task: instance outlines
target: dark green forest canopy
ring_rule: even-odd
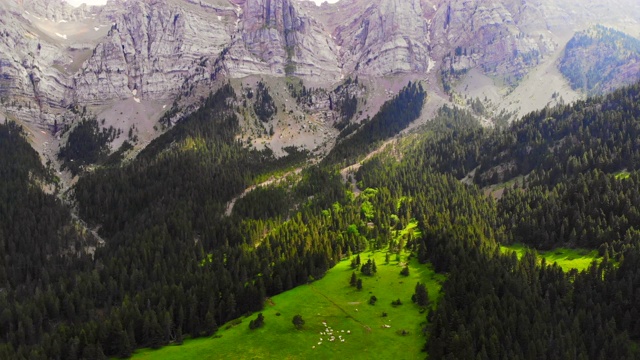
[[[479,149],[478,159],[500,157],[500,161],[509,161],[519,155],[496,145],[504,144],[500,140],[530,130],[531,137],[507,145],[534,148],[573,135],[557,132],[571,125],[584,124],[595,137],[606,131],[608,138],[627,138],[623,130],[637,126],[637,87],[622,90],[607,97],[588,101],[588,106],[598,106],[606,118],[612,108],[626,115],[600,119],[601,129],[584,117],[585,103],[575,104],[576,114],[567,109],[548,109],[543,113],[534,113],[502,132],[474,129],[462,130],[454,126],[466,116],[464,112],[446,111],[451,117],[451,127],[432,127],[423,135],[410,138],[409,152],[399,162],[389,155],[382,155],[365,164],[357,175],[363,185],[387,188],[393,193],[412,194],[412,215],[429,214],[424,220],[426,257],[440,271],[448,271],[449,277],[444,286],[444,298],[429,319],[427,351],[431,358],[548,358],[638,358],[638,353],[632,339],[638,339],[640,326],[633,316],[638,313],[640,301],[635,294],[638,285],[636,264],[639,256],[637,205],[637,172],[617,177],[602,171],[616,171],[614,165],[623,158],[620,152],[611,152],[607,161],[601,161],[557,178],[531,176],[523,188],[512,189],[494,204],[488,200],[467,202],[450,197],[455,203],[444,202],[443,194],[419,190],[423,183],[432,183],[432,168],[454,174],[465,161]],[[535,253],[529,252],[519,262],[515,255],[503,255],[493,247],[491,238],[501,242],[518,241],[545,248],[562,245],[599,247],[605,259],[582,273],[564,273],[557,265],[539,264]],[[444,208],[420,211],[418,206],[425,203],[420,197],[431,194]],[[448,165],[430,158],[446,154],[457,160]],[[568,157],[565,150],[577,151],[571,147],[558,147],[552,152],[559,157]],[[596,138],[583,145],[606,152]],[[460,205],[467,210],[476,209],[472,216],[455,214]],[[442,226],[448,227],[439,237],[429,231]],[[550,114],[563,114],[556,121]],[[614,267],[613,258],[619,261],[620,267]],[[444,222],[443,215],[453,220]],[[447,118],[441,112],[440,121]]]
[[[0,359],[91,359],[130,355],[134,348],[180,343],[185,336],[211,336],[222,323],[263,308],[265,298],[319,278],[343,256],[368,249],[403,248],[448,277],[436,310],[427,314],[425,348],[431,358],[483,359],[638,358],[636,342],[640,337],[640,245],[637,190],[640,179],[637,171],[638,85],[605,96],[533,113],[501,131],[478,128],[471,114],[456,108],[441,109],[435,122],[399,146],[403,153],[400,160],[385,151],[364,164],[356,175],[360,189],[373,188],[356,198],[333,165],[365,155],[359,147],[349,151],[347,140],[323,165],[307,167],[297,179],[259,189],[238,200],[231,217],[224,214],[227,203],[262,175],[300,162],[299,156],[276,159],[271,153],[248,150],[235,140],[239,124],[234,112],[235,92],[226,84],[206,100],[203,107],[150,144],[134,161],[122,166],[105,166],[82,176],[74,190],[81,217],[98,226],[107,243],[90,257],[81,250],[86,241],[79,234],[69,212],[56,198],[41,192],[39,182],[52,180],[15,125],[0,125],[0,173],[8,187],[0,186],[0,251],[0,288]],[[563,272],[559,267],[539,262],[533,251],[518,260],[515,254],[501,255],[498,244],[516,241],[544,248],[558,245],[597,247],[605,257],[584,272]],[[405,128],[404,121],[418,116],[399,97],[386,105],[384,115],[361,126],[350,138],[367,149]],[[527,179],[496,201],[476,186],[502,181],[524,174]],[[414,83],[402,92],[410,104],[423,101],[424,92]],[[417,231],[397,240],[393,232],[417,223]],[[401,121],[389,132],[377,132],[388,119]],[[458,180],[475,169],[474,185],[465,185]],[[391,117],[400,103],[410,117]],[[625,168],[629,175],[620,178],[613,174]]]
[[[58,154],[58,158],[62,160],[63,168],[68,169],[73,175],[77,175],[85,166],[105,161],[109,155],[110,149],[108,144],[115,139],[117,132],[113,127],[106,129],[102,129],[95,118],[83,119],[71,130],[66,145],[61,148]]]
[[[0,248],[2,252],[0,258],[0,287],[28,289],[32,287],[34,282],[41,281],[49,275],[46,266],[49,254],[61,254],[66,248],[75,246],[75,234],[69,227],[70,213],[54,196],[43,193],[39,187],[52,179],[50,171],[42,166],[39,156],[26,140],[25,134],[20,126],[11,122],[0,125],[0,197]]]
[[[333,164],[350,165],[379,147],[381,142],[398,134],[419,117],[427,94],[420,83],[409,83],[391,100],[385,102],[378,113],[370,120],[365,122],[360,126],[353,124],[343,129],[339,136],[338,142],[328,155],[323,159],[323,163],[327,165]]]
[[[96,244],[78,231],[71,218],[69,210],[53,195],[46,194],[40,189],[54,180],[51,171],[42,166],[38,155],[27,142],[22,128],[14,123],[0,124],[0,327],[2,334],[0,345],[0,358],[7,359],[26,357],[37,358],[37,353],[27,356],[33,347],[40,348],[46,334],[53,332],[60,321],[82,321],[87,317],[76,317],[75,309],[90,299],[74,295],[76,289],[84,284],[82,274],[92,267],[90,256],[82,255],[84,246]],[[25,352],[19,356],[14,350],[21,345]],[[74,277],[69,277],[69,273],[80,275],[71,282]]]
[[[474,171],[473,182],[483,187],[508,181],[518,176],[528,176],[528,184],[552,185],[582,173],[597,169],[607,173],[614,173],[621,170],[637,170],[640,166],[640,84],[618,90],[605,96],[592,98],[569,105],[563,105],[532,112],[505,129],[488,130],[476,127],[458,127],[434,136],[431,132],[426,135],[428,141],[420,141],[410,153],[410,157],[417,157],[420,166],[428,166],[440,172],[451,173],[460,179]],[[439,117],[445,117],[457,122],[469,115],[459,110],[440,112]]]

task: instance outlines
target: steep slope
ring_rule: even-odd
[[[26,1],[20,4],[9,1],[0,4],[0,64],[1,80],[0,95],[5,101],[5,106],[11,109],[15,115],[29,119],[40,118],[52,121],[52,116],[48,115],[49,110],[67,106],[69,96],[74,91],[68,75],[87,57],[83,54],[98,42],[96,40],[107,32],[100,24],[103,20],[97,14],[89,13],[85,7],[73,9],[61,1],[49,2]]]
[[[568,78],[573,88],[592,95],[605,93],[621,86],[631,84],[640,79],[640,40],[615,30],[601,26],[596,26],[585,31],[577,33],[569,42],[566,47],[565,54],[560,63],[559,67],[564,76]]]
[[[122,4],[123,8],[117,13],[112,15],[113,23],[106,37],[99,43],[73,80],[76,101],[80,103],[99,104],[115,99],[122,99],[134,97],[138,99],[171,99],[179,93],[183,84],[188,80],[199,80],[211,78],[210,70],[206,61],[217,56],[231,40],[230,32],[236,19],[236,11],[232,4],[214,5],[206,3],[196,4],[168,1],[151,1],[145,2],[129,1]]]
[[[340,77],[340,71],[337,60],[335,44],[329,39],[329,35],[317,21],[298,8],[298,3],[291,0],[249,0],[237,2],[240,10],[239,26],[226,64],[232,77],[240,77],[253,74],[294,75],[326,86],[336,82]]]
[[[372,115],[408,81],[424,80],[434,104],[461,99],[465,96],[490,99],[496,114],[505,109],[519,114],[556,101],[575,99],[580,95],[567,87],[551,66],[575,31],[583,30],[595,21],[633,33],[639,29],[640,7],[634,0],[610,2],[600,0],[555,2],[548,0],[522,2],[478,0],[382,0],[378,1],[350,0],[319,6],[310,1],[284,0],[112,0],[105,6],[72,8],[61,0],[11,0],[0,3],[0,86],[1,112],[21,121],[32,121],[43,130],[53,130],[55,124],[71,124],[74,117],[68,109],[88,106],[90,111],[106,119],[105,127],[113,126],[125,132],[135,125],[144,134],[142,143],[146,143],[162,132],[154,129],[157,120],[179,99],[179,107],[193,111],[213,88],[229,78],[296,76],[308,86],[326,89],[337,86],[344,79],[358,76],[370,85],[360,102],[368,107],[352,119],[358,121]],[[285,92],[280,86],[274,92]]]
[[[429,68],[430,61],[429,52],[429,19],[425,17],[428,9],[423,8],[425,1],[415,0],[408,1],[388,0],[373,2],[358,0],[345,0],[335,4],[318,7],[310,2],[303,2],[302,5],[325,23],[338,47],[340,65],[345,72],[376,76],[387,75],[399,72],[410,72],[425,73]]]

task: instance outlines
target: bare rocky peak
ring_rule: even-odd
[[[474,68],[487,75],[507,78],[516,82],[539,64],[552,58],[575,32],[598,22],[638,29],[640,6],[635,0],[569,0],[560,2],[548,0],[517,1],[513,0],[342,0],[335,4],[315,5],[312,1],[292,0],[111,0],[103,7],[72,7],[61,0],[10,0],[0,2],[0,85],[0,97],[14,101],[7,111],[49,121],[71,104],[103,105],[122,100],[165,101],[189,92],[195,84],[227,77],[296,75],[312,85],[328,87],[351,75],[373,78],[401,73],[436,79],[441,72],[460,73]]]

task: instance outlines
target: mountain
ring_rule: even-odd
[[[428,93],[422,114],[412,121],[411,128],[427,121],[443,103],[475,107],[484,124],[504,123],[542,107],[573,101],[585,96],[559,72],[569,63],[562,56],[582,59],[567,42],[578,31],[583,31],[596,22],[633,34],[640,31],[640,6],[633,0],[606,2],[602,0],[556,2],[552,1],[424,0],[346,0],[319,6],[308,0],[111,0],[104,6],[71,8],[65,1],[11,0],[0,2],[0,116],[22,123],[44,162],[51,161],[57,169],[59,149],[68,148],[69,130],[93,116],[106,131],[114,131],[108,151],[133,147],[126,157],[132,157],[170,127],[198,109],[207,96],[229,80],[243,99],[237,112],[242,129],[239,139],[255,149],[271,148],[277,156],[285,156],[287,146],[301,147],[324,157],[340,139],[339,132],[351,124],[351,129],[371,118],[410,81],[420,82]],[[636,68],[633,55],[617,58],[617,70],[610,70],[613,78],[598,85],[603,92],[624,84]],[[266,121],[258,120],[253,94],[261,82],[269,91],[276,114]],[[574,76],[599,73],[584,66],[572,66]],[[610,47],[602,46],[588,50],[603,54]],[[64,183],[71,181],[71,175],[63,172]]]
[[[570,81],[572,88],[581,90],[589,94],[603,94],[621,86],[635,83],[640,77],[640,40],[632,37],[619,31],[601,26],[597,26],[575,34],[566,47],[565,53],[560,63],[560,70]]]
[[[264,331],[295,340],[291,348],[279,346],[282,357],[300,358],[317,350],[318,332],[329,332],[325,309],[314,307],[289,292],[291,305],[307,308],[305,328],[292,327],[290,314],[269,298],[302,285],[329,302],[343,320],[370,340],[344,346],[346,358],[372,358],[374,343],[407,358],[425,357],[466,359],[636,359],[640,334],[640,136],[640,83],[587,99],[560,72],[567,61],[581,66],[575,73],[589,77],[594,91],[609,91],[634,69],[634,35],[640,30],[637,0],[524,0],[347,0],[319,6],[305,0],[111,0],[104,7],[71,7],[61,0],[7,0],[0,3],[0,114],[0,218],[0,359],[101,359],[132,356],[135,349],[183,344],[182,356],[204,336],[215,342],[233,338],[224,329],[238,330],[252,351],[225,353],[222,346],[200,347],[202,358],[275,357],[261,352]],[[366,251],[374,252],[398,281],[411,287],[422,271],[437,272],[438,290],[418,282],[414,299],[390,289],[384,296],[366,290],[367,281],[376,281]],[[535,249],[556,251],[563,247],[596,260],[583,271],[568,270],[539,259]],[[341,261],[352,266],[336,289],[358,295],[358,301],[342,302],[313,284]],[[279,311],[258,329],[248,316],[267,307]],[[416,326],[398,327],[396,306],[412,310]],[[532,247],[518,255],[503,248],[516,243]],[[365,284],[363,292],[348,287],[350,274]],[[610,51],[625,55],[601,64],[598,59]],[[616,39],[617,48],[599,40]]]
[[[381,76],[411,75],[414,79],[428,79],[436,87],[443,71],[446,79],[477,69],[486,76],[502,78],[514,87],[535,67],[550,60],[562,48],[565,36],[594,22],[638,30],[638,5],[630,0],[606,3],[595,0],[585,2],[517,1],[382,0],[378,1],[348,0],[317,6],[311,1],[279,0],[156,0],[135,1],[112,0],[104,7],[71,7],[63,1],[10,0],[0,3],[1,65],[3,76],[0,97],[5,99],[4,112],[51,125],[56,118],[61,122],[69,105],[109,107],[122,100],[154,103],[169,103],[194,87],[224,78],[240,78],[252,75],[282,77],[286,75],[296,76],[315,86],[332,87],[350,75],[375,79],[377,88]]]

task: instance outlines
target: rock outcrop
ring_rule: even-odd
[[[181,93],[189,95],[197,83],[227,77],[258,75],[276,76],[295,75],[313,86],[328,87],[349,76],[376,78],[401,73],[435,77],[443,71],[450,74],[462,73],[476,67],[486,74],[516,81],[562,46],[575,31],[585,29],[589,22],[600,21],[610,25],[618,20],[624,26],[639,28],[640,6],[635,0],[608,1],[596,0],[558,2],[549,0],[518,1],[510,0],[342,0],[335,4],[318,6],[307,0],[111,0],[103,7],[71,7],[61,0],[8,0],[0,2],[0,97],[11,112],[49,121],[71,104],[101,105],[124,99],[169,101]]]
[[[339,80],[341,73],[336,53],[337,49],[329,34],[320,23],[299,9],[295,0],[248,0],[238,3],[239,25],[237,34],[231,50],[227,64],[233,77],[239,77],[253,74],[294,75],[313,81],[321,81],[325,83],[332,83]]]
[[[546,30],[524,26],[520,18],[522,8],[515,6],[507,2],[501,3],[485,0],[464,1],[454,0],[439,7],[433,19],[433,38],[438,40],[433,50],[443,58],[443,70],[462,71],[479,66],[485,73],[507,77],[520,78],[533,66],[537,65],[543,58],[555,50],[556,45]]]
[[[113,15],[113,22],[106,36],[95,48],[79,72],[74,75],[75,101],[79,103],[98,103],[108,100],[134,97],[138,99],[167,99],[175,97],[186,79],[207,79],[210,75],[207,65],[207,60],[218,56],[231,40],[231,34],[236,18],[235,10],[230,4],[225,7],[203,6],[192,2],[179,6],[168,1],[159,0],[142,2],[130,1],[124,3],[125,10]]]

